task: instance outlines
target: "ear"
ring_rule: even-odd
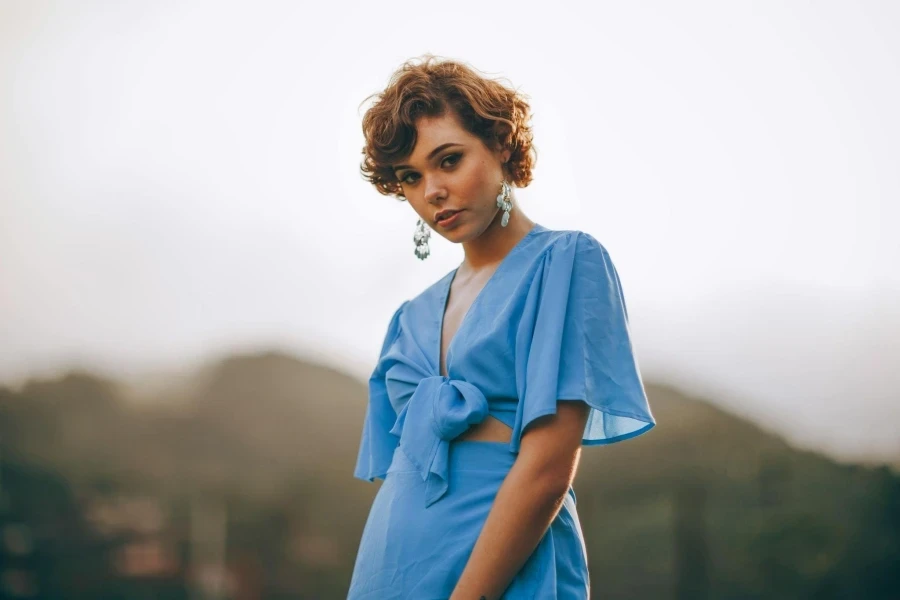
[[[511,154],[511,150],[507,149],[502,150],[501,155],[502,163],[505,164],[510,160]]]

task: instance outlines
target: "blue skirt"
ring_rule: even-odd
[[[499,489],[516,458],[505,442],[466,440],[451,442],[449,487],[445,495],[429,507],[425,507],[425,485],[420,475],[399,447],[395,450],[390,468],[375,498],[363,532],[350,586],[348,600],[447,600],[461,575]],[[590,597],[586,550],[577,513],[574,490],[570,487],[560,511],[537,547],[501,597],[505,600],[541,599],[580,600]]]

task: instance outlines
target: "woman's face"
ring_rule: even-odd
[[[509,158],[510,151],[490,151],[480,139],[461,126],[453,111],[449,111],[442,117],[422,117],[416,122],[417,138],[412,153],[393,168],[402,188],[403,194],[416,213],[433,229],[450,241],[463,242],[479,236],[496,218],[499,211],[495,201],[504,178],[503,165]],[[460,211],[450,222],[445,224],[436,221],[437,213],[446,210]]]

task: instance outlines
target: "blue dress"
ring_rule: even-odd
[[[592,235],[579,231],[555,231],[536,224],[503,259],[470,306],[448,348],[446,359],[447,377],[439,374],[440,341],[443,316],[456,268],[413,299],[404,301],[392,316],[375,369],[369,380],[369,398],[354,476],[369,481],[383,479],[365,525],[347,597],[354,600],[448,599],[460,576],[504,478],[519,451],[522,432],[535,418],[554,413],[559,400],[585,401],[591,408],[582,441],[583,445],[609,444],[636,436],[655,426],[629,335],[627,310],[618,274],[605,248]],[[570,488],[558,516],[503,595],[503,599],[579,599],[589,597],[587,555],[578,518],[574,491]],[[512,428],[510,443],[453,439],[490,415]]]

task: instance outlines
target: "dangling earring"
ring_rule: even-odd
[[[510,187],[504,179],[501,184],[501,191],[496,199],[498,208],[501,208],[504,212],[501,221],[501,226],[506,227],[508,224],[512,204],[509,199],[510,197]]]
[[[426,222],[419,218],[417,224],[414,236],[414,241],[416,246],[415,251],[415,255],[421,260],[426,259],[430,254],[429,239],[432,231],[426,226]]]

